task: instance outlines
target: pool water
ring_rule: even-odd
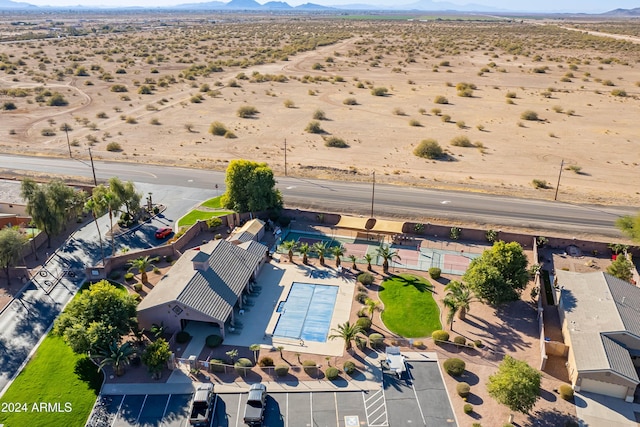
[[[305,341],[326,342],[339,286],[333,286],[294,282],[280,312],[280,316],[273,334],[274,336],[292,339],[301,339]]]

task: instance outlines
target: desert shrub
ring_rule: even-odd
[[[343,104],[346,105],[357,105],[357,101],[355,98],[351,97],[343,99]]]
[[[248,370],[253,366],[253,362],[249,359],[245,358],[241,358],[235,362],[234,367],[234,368],[239,375],[244,376],[245,376]]]
[[[532,185],[537,189],[548,189],[549,187],[549,183],[545,180],[537,179],[533,179],[532,181]]]
[[[447,331],[441,330],[436,330],[431,333],[432,338],[436,343],[440,341],[448,341],[449,339],[449,334]]]
[[[317,134],[324,133],[324,131],[318,121],[310,121],[305,129],[306,132],[311,133]]]
[[[222,337],[218,335],[210,335],[206,337],[206,341],[205,342],[207,347],[211,348],[215,348],[221,345],[223,341]]]
[[[376,88],[371,89],[371,94],[375,96],[383,96],[387,95],[388,91],[389,90],[385,87],[374,87]]]
[[[421,121],[419,121],[415,119],[411,119],[409,122],[409,125],[413,127],[420,127],[422,126],[420,122]]]
[[[581,173],[582,167],[578,165],[569,165],[569,166],[564,169],[566,169],[572,171],[577,174]]]
[[[384,336],[381,334],[377,333],[373,333],[369,335],[369,340],[371,348],[375,348],[381,345],[384,341]]]
[[[465,382],[461,382],[456,385],[456,389],[457,393],[460,397],[467,398],[470,393],[470,385]]]
[[[439,279],[441,276],[441,269],[437,267],[430,267],[428,271],[430,277],[435,280]]]
[[[147,85],[141,85],[138,90],[138,94],[149,95],[153,93],[151,87]]]
[[[425,347],[425,346],[424,342],[420,340],[417,340],[413,342],[413,347],[420,349],[424,349]]]
[[[17,109],[16,103],[9,101],[3,103],[2,109],[6,111],[9,111]]]
[[[121,146],[118,142],[113,141],[106,145],[106,150],[112,152],[117,152],[122,151],[122,147]]]
[[[128,90],[126,86],[121,84],[115,84],[110,87],[110,91],[118,93],[127,92]]]
[[[357,282],[361,283],[366,286],[371,286],[374,282],[375,278],[372,274],[367,272],[362,272],[364,273],[360,273],[357,277]]]
[[[559,394],[561,398],[568,401],[572,399],[574,394],[574,392],[571,386],[567,384],[562,384],[558,389]]]
[[[484,345],[481,340],[476,340],[475,339],[474,344],[476,348],[480,348],[484,347]]]
[[[48,106],[64,106],[68,105],[68,101],[64,98],[62,94],[56,92],[52,95],[47,103]]]
[[[539,119],[538,114],[535,112],[531,110],[525,110],[520,116],[521,119],[531,121],[538,121]]]
[[[258,365],[261,367],[270,367],[274,366],[274,362],[272,358],[267,356],[263,356],[265,357],[260,358]]]
[[[356,298],[354,299],[360,303],[364,304],[365,302],[368,298],[368,294],[365,292],[358,292],[355,297]]]
[[[453,342],[460,345],[466,345],[466,340],[464,337],[460,336],[455,336]]]
[[[367,309],[365,308],[363,308],[357,311],[357,315],[359,318],[368,317]]]
[[[155,125],[159,125],[161,124],[158,118],[153,118],[150,120],[150,124]]]
[[[442,148],[436,140],[432,139],[426,139],[421,141],[418,145],[414,150],[414,155],[424,158],[431,159],[436,159],[441,157],[444,153]]]
[[[229,139],[233,139],[237,138],[236,134],[233,132],[229,130],[224,134],[224,138]]]
[[[447,104],[449,103],[448,99],[445,96],[439,95],[434,98],[434,103],[439,104]]]
[[[457,240],[460,238],[461,234],[461,229],[458,227],[457,227],[453,226],[455,227],[451,227],[449,237],[453,240]]]
[[[392,110],[392,114],[400,116],[404,116],[406,114],[403,109],[397,107]]]
[[[132,280],[134,277],[134,273],[130,272],[128,272],[124,274],[124,279],[128,281]]]
[[[473,97],[473,90],[470,88],[464,88],[466,89],[459,90],[457,91],[457,95],[461,97]]]
[[[317,371],[316,361],[307,360],[304,360],[302,364],[304,371],[309,375],[314,375]]]
[[[506,98],[512,99],[515,99],[517,96],[515,92],[509,91],[508,93],[507,91]]]
[[[343,139],[338,137],[332,136],[325,138],[325,143],[324,145],[328,147],[339,148],[348,148],[349,146]]]
[[[260,112],[253,106],[245,105],[247,106],[241,106],[237,111],[237,116],[241,118],[249,118],[253,117]]]
[[[472,147],[475,145],[469,140],[468,136],[461,135],[454,137],[451,141],[451,145],[459,147]]]
[[[626,91],[622,89],[615,89],[611,91],[611,95],[621,97],[626,97],[627,95]]]
[[[136,118],[132,116],[128,116],[125,118],[125,122],[128,124],[136,124],[137,122]]]
[[[473,411],[473,405],[466,403],[468,404],[464,404],[463,409],[464,413],[467,414],[471,414]]]
[[[464,372],[466,365],[464,361],[458,358],[449,358],[444,361],[443,366],[445,370],[449,375],[454,376],[460,376]]]
[[[451,121],[451,116],[447,114],[445,114],[441,116],[441,120],[443,123],[447,123]]]
[[[209,132],[210,133],[217,136],[223,136],[226,134],[227,130],[226,126],[222,123],[218,121],[215,121],[210,125]]]
[[[339,375],[339,370],[335,367],[329,367],[325,370],[325,374],[328,380],[335,380]]]
[[[351,361],[345,361],[343,365],[343,369],[346,374],[352,374],[356,369],[355,363]]]
[[[136,292],[140,292],[141,291],[143,286],[142,283],[135,283],[133,286],[133,287]]]
[[[211,359],[210,362],[209,372],[225,372],[225,369],[223,361],[219,359]]]
[[[295,104],[294,101],[290,100],[291,99],[286,99],[283,103],[286,108],[295,108]]]
[[[179,331],[176,335],[176,342],[182,344],[187,342],[190,340],[191,336],[188,332],[184,331]]]
[[[367,331],[371,328],[372,322],[368,317],[361,317],[356,321],[356,325],[360,327],[365,331]]]
[[[437,116],[439,116],[442,112],[443,111],[439,108],[432,108],[431,111],[431,113]]]
[[[326,120],[327,118],[325,112],[322,110],[318,109],[314,111],[313,116],[312,116],[314,120]]]
[[[280,377],[283,377],[287,375],[289,371],[289,366],[287,365],[277,365],[274,370],[275,374]]]
[[[51,128],[45,128],[41,130],[41,135],[44,136],[52,136],[56,135],[55,131]]]

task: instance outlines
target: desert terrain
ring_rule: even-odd
[[[0,42],[0,152],[45,156],[89,157],[89,146],[95,159],[224,170],[229,160],[243,158],[267,162],[277,174],[284,174],[285,139],[289,175],[345,180],[370,180],[372,171],[381,182],[553,199],[561,165],[563,169],[558,198],[563,201],[639,206],[637,178],[640,167],[640,137],[637,122],[640,111],[640,51],[638,23],[502,19],[487,17],[476,20],[366,19],[359,17],[300,15],[137,14],[131,16],[111,14],[79,18],[75,15],[1,17]],[[414,148],[427,139],[436,140],[445,153],[434,160],[415,156]],[[54,38],[32,39],[47,34]]]

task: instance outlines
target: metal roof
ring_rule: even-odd
[[[635,368],[628,350],[623,346],[605,335],[602,335],[601,337],[604,350],[612,370],[637,382],[640,382]]]

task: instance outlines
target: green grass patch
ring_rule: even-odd
[[[212,198],[202,203],[201,206],[213,209],[218,209],[222,208],[221,201],[221,197],[223,196],[217,196],[219,197]]]
[[[232,211],[203,211],[195,209],[189,212],[189,213],[179,220],[178,225],[180,227],[186,226],[190,226],[194,224],[199,220],[206,220],[210,218],[220,216],[224,216],[233,213]]]
[[[382,283],[379,293],[380,298],[384,305],[384,310],[382,314],[382,320],[389,330],[404,337],[413,338],[430,336],[433,331],[441,329],[440,316],[440,311],[431,291],[432,286],[426,279],[408,274],[402,274],[386,280]]]
[[[97,367],[84,355],[74,354],[61,338],[50,333],[44,340],[33,357],[0,400],[3,408],[7,405],[18,404],[24,412],[15,412],[15,405],[12,412],[0,412],[0,423],[8,427],[19,426],[41,427],[56,426],[80,427],[85,425],[102,383],[102,374],[97,371]],[[41,403],[49,404],[48,411],[39,411]]]

